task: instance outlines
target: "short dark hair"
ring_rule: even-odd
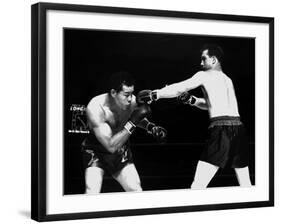
[[[108,86],[108,90],[109,92],[113,89],[120,93],[121,89],[122,91],[123,85],[129,86],[131,86],[135,85],[135,81],[133,77],[129,72],[124,71],[120,71],[112,74],[109,79]]]
[[[201,49],[201,54],[204,50],[208,50],[208,54],[210,57],[215,56],[221,64],[223,61],[224,57],[224,53],[222,49],[219,45],[215,44],[205,44]]]

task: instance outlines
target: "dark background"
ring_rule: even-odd
[[[111,73],[118,71],[129,71],[136,79],[135,93],[142,89],[157,89],[169,84],[189,78],[200,69],[200,48],[206,43],[215,43],[220,45],[225,53],[225,60],[223,64],[223,71],[232,79],[238,100],[240,116],[247,129],[249,135],[250,155],[250,171],[252,183],[255,184],[255,160],[254,144],[255,138],[255,40],[248,38],[188,35],[184,34],[152,33],[72,29],[64,29],[64,149],[64,194],[78,194],[84,192],[84,171],[82,167],[80,144],[87,134],[70,133],[72,114],[70,110],[72,104],[86,105],[92,97],[107,91],[107,80]],[[168,136],[166,144],[157,144],[154,139],[142,130],[138,129],[131,137],[132,148],[135,164],[140,175],[143,190],[152,190],[189,188],[193,178],[196,166],[206,138],[208,123],[208,112],[192,107],[180,104],[175,99],[161,100],[152,105],[152,121],[168,129]],[[210,187],[225,186],[234,186],[238,184],[233,170],[227,168],[219,171],[209,185]],[[122,190],[120,186],[106,174],[104,181],[102,192],[112,192]],[[200,88],[190,91],[197,96],[203,96]]]

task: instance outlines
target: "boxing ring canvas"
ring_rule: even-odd
[[[273,152],[274,130],[274,82],[274,18],[153,10],[45,3],[32,5],[32,218],[38,221],[45,221],[105,217],[168,213],[254,207],[274,206],[274,156]],[[126,192],[109,176],[105,174],[101,194],[95,195],[84,195],[85,185],[80,146],[82,141],[90,133],[84,110],[92,97],[107,91],[106,86],[110,74],[116,71],[130,71],[136,79],[135,93],[143,89],[158,89],[170,84],[189,78],[200,69],[200,47],[206,43],[215,43],[221,46],[225,51],[224,72],[230,76],[234,84],[241,118],[247,129],[250,149],[249,168],[252,187],[244,188],[239,186],[234,171],[228,167],[219,171],[205,190],[191,190],[190,186],[193,180],[197,162],[204,147],[209,121],[208,112],[179,103],[176,99],[160,100],[151,105],[153,122],[165,127],[168,132],[167,141],[159,143],[138,128],[131,138],[133,158],[141,179],[143,192]],[[202,95],[201,89],[194,89],[191,93],[198,96]]]

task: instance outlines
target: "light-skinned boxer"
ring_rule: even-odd
[[[180,82],[172,84],[160,89],[154,90],[146,90],[140,91],[138,95],[140,102],[145,102],[149,104],[157,100],[164,98],[172,98],[177,97],[182,103],[197,107],[197,108],[208,111],[210,119],[210,124],[208,130],[208,138],[206,142],[205,148],[198,162],[193,182],[191,186],[192,189],[199,189],[206,188],[213,177],[219,168],[223,168],[228,165],[234,168],[240,186],[248,187],[251,186],[248,164],[249,158],[248,159],[249,147],[244,126],[240,119],[237,101],[232,80],[222,71],[223,51],[218,45],[210,44],[204,46],[201,51],[201,62],[202,70],[193,75],[192,77]],[[199,98],[188,93],[191,90],[201,86],[204,97]]]

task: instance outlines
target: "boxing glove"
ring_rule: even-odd
[[[162,141],[166,138],[167,134],[167,133],[166,129],[160,126],[157,126],[153,123],[149,122],[146,128],[147,132],[157,139],[158,141]]]
[[[177,97],[178,101],[181,103],[185,104],[194,105],[196,101],[196,98],[194,96],[187,92],[185,92],[183,93]]]
[[[137,95],[137,103],[141,105],[142,104],[148,104],[152,103],[152,102],[157,100],[157,93],[156,91],[148,90],[144,90],[140,91]]]
[[[146,117],[149,117],[151,113],[151,109],[150,108],[147,104],[143,104],[135,109],[132,113],[128,121],[125,125],[124,127],[131,135],[132,133],[141,120],[142,120]]]

